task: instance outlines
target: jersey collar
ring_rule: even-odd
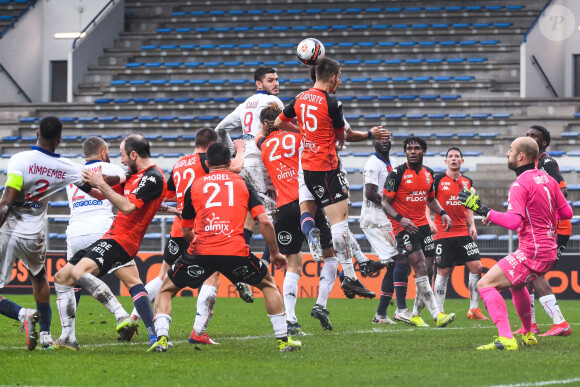
[[[526,164],[519,167],[515,169],[516,176],[518,176],[522,174],[524,172],[528,170],[535,169],[535,164],[533,163],[529,163],[531,164]]]
[[[258,90],[257,89],[256,94],[262,94],[269,95],[269,93],[263,90]]]
[[[60,154],[55,153],[51,152],[39,147],[32,145],[31,148],[32,150],[36,150],[49,156],[57,158],[60,158]]]
[[[387,166],[390,166],[391,165],[390,161],[390,157],[388,161],[386,161],[376,152],[375,151],[374,155]]]
[[[100,160],[93,160],[86,162],[85,165],[88,165],[100,162]]]

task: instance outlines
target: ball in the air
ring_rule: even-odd
[[[300,42],[297,47],[297,56],[300,61],[305,64],[310,66],[314,66],[322,61],[325,56],[325,49],[323,45],[319,40],[312,38],[307,38]]]

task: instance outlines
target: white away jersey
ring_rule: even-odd
[[[250,97],[219,123],[215,130],[224,129],[228,132],[235,128],[241,127],[243,132],[243,137],[246,147],[245,146],[244,158],[251,154],[260,158],[260,152],[255,143],[255,139],[261,130],[261,126],[259,117],[262,110],[270,105],[274,101],[282,111],[285,107],[279,98],[264,91],[257,91],[254,95]]]
[[[114,215],[112,211],[113,206],[108,199],[99,200],[85,193],[73,184],[69,184],[66,188],[70,210],[69,224],[67,228],[66,233],[68,238],[84,235],[95,234],[104,234],[110,227],[114,219]],[[124,169],[116,165],[110,163],[98,161],[85,163],[85,169],[91,169],[96,172],[101,171],[103,175],[107,175],[112,176],[125,174]]]
[[[69,184],[80,182],[82,178],[81,174],[82,166],[74,163],[67,159],[61,158],[58,154],[46,151],[33,145],[32,150],[18,153],[11,157],[8,163],[7,173],[23,177],[23,185],[20,192],[16,196],[11,213],[0,231],[23,237],[32,236],[44,233],[46,221],[46,216],[48,201],[47,197]]]
[[[396,160],[390,157],[388,164],[375,153],[375,154],[371,156],[365,165],[363,175],[363,184],[373,184],[378,186],[378,193],[382,198],[382,191],[389,172],[392,170]],[[363,190],[363,205],[361,211],[361,223],[366,222],[376,225],[383,225],[390,222],[381,207],[370,201],[366,197]]]

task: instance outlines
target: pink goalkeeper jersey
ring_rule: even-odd
[[[519,249],[525,252],[528,257],[540,261],[551,261],[556,259],[557,246],[556,241],[556,212],[564,208],[568,204],[559,187],[557,182],[545,172],[535,169],[531,169],[523,172],[510,187],[507,212],[519,215],[524,219],[517,230],[519,241]]]

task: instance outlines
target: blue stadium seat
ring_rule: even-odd
[[[21,139],[21,136],[7,136],[2,138],[2,141],[7,142],[15,142]],[[64,141],[64,136],[63,139]]]
[[[472,119],[485,119],[489,117],[490,117],[491,114],[489,113],[475,113],[471,114]]]
[[[483,153],[483,151],[467,151],[462,153],[466,157],[477,157],[482,155]]]
[[[465,119],[469,117],[469,114],[463,113],[451,113],[450,115],[449,113],[449,118],[452,119]]]
[[[479,234],[477,237],[477,241],[492,241],[497,239],[499,237],[495,234]]]
[[[116,119],[121,122],[130,122],[135,120],[138,118],[135,116],[120,116]]]
[[[442,138],[447,139],[452,138],[456,136],[456,133],[448,132],[444,132],[442,133],[437,133],[436,132],[435,137],[440,139]]]
[[[580,156],[580,152],[579,150],[576,150],[572,151],[568,151],[567,154],[569,156],[576,157]]]
[[[564,138],[575,138],[579,136],[580,134],[579,132],[564,132],[560,135]]]
[[[466,133],[458,133],[458,138],[475,138],[478,134],[479,133],[472,132],[468,132]]]
[[[392,114],[385,114],[385,117],[387,120],[392,119],[401,119],[405,117],[405,114],[399,113],[394,114],[390,113]]]
[[[500,133],[494,132],[490,132],[492,133],[480,133],[479,136],[481,138],[497,138],[499,134]]]

